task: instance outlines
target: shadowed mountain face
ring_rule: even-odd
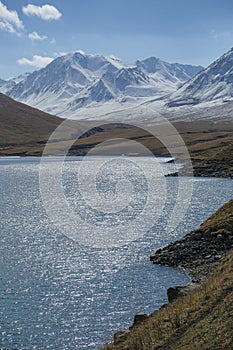
[[[16,79],[12,79],[8,81],[0,81],[0,91],[19,101],[47,112],[61,116],[69,116],[74,113],[77,109],[90,106],[103,104],[110,101],[115,101],[123,104],[126,99],[136,103],[143,98],[152,98],[159,97],[172,92],[204,68],[200,66],[193,66],[178,64],[170,64],[154,57],[150,58],[130,64],[116,59],[99,55],[88,55],[77,52],[56,59],[44,68]]]
[[[170,100],[167,106],[174,107],[184,105],[193,104],[197,104],[203,102],[215,101],[222,102],[228,102],[229,100],[233,100],[233,48],[226,53],[208,67],[186,83],[177,91],[171,95]]]

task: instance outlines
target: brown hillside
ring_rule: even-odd
[[[15,145],[29,143],[35,143],[41,141],[46,141],[55,128],[62,122],[62,119],[45,113],[21,103],[17,102],[3,94],[0,93],[0,146]]]

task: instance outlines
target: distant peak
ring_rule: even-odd
[[[82,50],[79,50],[75,51],[75,53],[85,56],[87,54]]]

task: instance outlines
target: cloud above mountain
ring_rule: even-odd
[[[9,10],[0,0],[0,29],[11,33],[17,33],[22,30],[24,29],[24,27],[23,23],[19,18],[19,17],[16,11],[12,10]]]
[[[36,16],[42,19],[43,20],[57,20],[61,18],[62,14],[56,7],[47,4],[42,6],[37,6],[32,4],[28,4],[28,5],[23,7],[22,10],[25,15],[30,16]]]
[[[42,56],[36,55],[34,55],[32,59],[32,60],[22,57],[24,58],[22,58],[17,61],[20,65],[27,65],[39,68],[43,68],[44,67],[50,63],[54,60],[54,58]]]
[[[10,33],[16,34],[19,37],[24,39],[27,38],[33,42],[40,42],[44,41],[48,39],[48,35],[39,33],[32,28],[29,31],[24,25],[23,21],[20,19],[19,14],[16,10],[11,9],[0,0],[0,30]],[[45,21],[59,20],[61,18],[62,14],[56,7],[48,4],[45,4],[41,6],[37,6],[32,4],[27,5],[22,7],[22,13],[26,16],[35,16]],[[17,59],[17,63],[20,65],[27,65],[33,67],[40,68],[44,67],[54,60],[54,57],[47,57],[40,55],[40,51],[38,54],[33,55],[32,59],[24,57]],[[56,43],[55,39],[49,42],[52,44]],[[53,55],[56,57],[56,54]]]

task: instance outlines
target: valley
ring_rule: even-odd
[[[205,69],[199,66],[171,64],[154,57],[132,63],[126,63],[114,58],[101,55],[89,55],[78,52],[59,57],[44,68],[7,81],[0,80],[0,91],[21,101],[20,103],[3,94],[0,95],[0,121],[1,129],[0,156],[41,156],[44,148],[51,134],[65,119],[32,108],[22,102],[70,118],[58,140],[53,140],[54,147],[49,147],[53,155],[67,143],[72,141],[72,146],[69,151],[69,155],[85,155],[98,145],[97,154],[110,154],[115,155],[136,153],[133,146],[127,149],[125,140],[133,140],[142,144],[154,154],[158,156],[169,155],[168,150],[153,134],[158,124],[166,120],[172,124],[185,143],[191,157],[194,169],[194,175],[230,177],[232,172],[231,162],[221,164],[221,154],[230,154],[233,137],[233,105],[231,101],[231,64],[233,60],[233,53],[231,49]],[[182,156],[177,143],[176,146],[171,146],[178,160],[182,161]],[[82,129],[89,130],[81,139],[76,137]],[[203,93],[203,89],[215,93],[211,95]],[[105,140],[113,140],[109,144],[101,145]],[[191,95],[196,99],[195,103],[190,102]],[[100,127],[95,129],[96,124]],[[220,171],[222,165],[224,170]]]
[[[194,171],[194,175],[213,176],[230,177],[232,173],[231,154],[233,139],[233,121],[192,120],[193,121],[173,121],[172,124],[184,141],[189,152],[192,160]],[[0,156],[41,156],[51,133],[63,122],[63,120],[49,115],[21,104],[1,95],[0,98],[2,108],[0,109],[1,139]],[[96,151],[96,155],[118,155],[125,154],[131,155],[136,152],[133,146],[129,149],[127,140],[132,140],[141,144],[151,151],[155,156],[170,156],[169,152],[163,144],[152,135],[156,129],[156,125],[150,125],[151,135],[145,129],[126,124],[106,124],[98,123],[100,128],[92,132],[77,140],[75,137],[75,130],[80,130],[84,125],[86,129],[93,130],[92,122],[71,121],[67,123],[66,130],[59,141],[54,143],[54,152],[50,155],[57,155],[57,148],[62,148],[65,143],[69,140],[73,140],[73,144],[68,155],[85,155],[96,146],[100,145]],[[182,161],[182,155],[179,151],[179,145],[173,150],[176,154],[177,160]],[[116,141],[102,147],[101,144],[108,140]],[[221,166],[227,174],[219,173]]]

